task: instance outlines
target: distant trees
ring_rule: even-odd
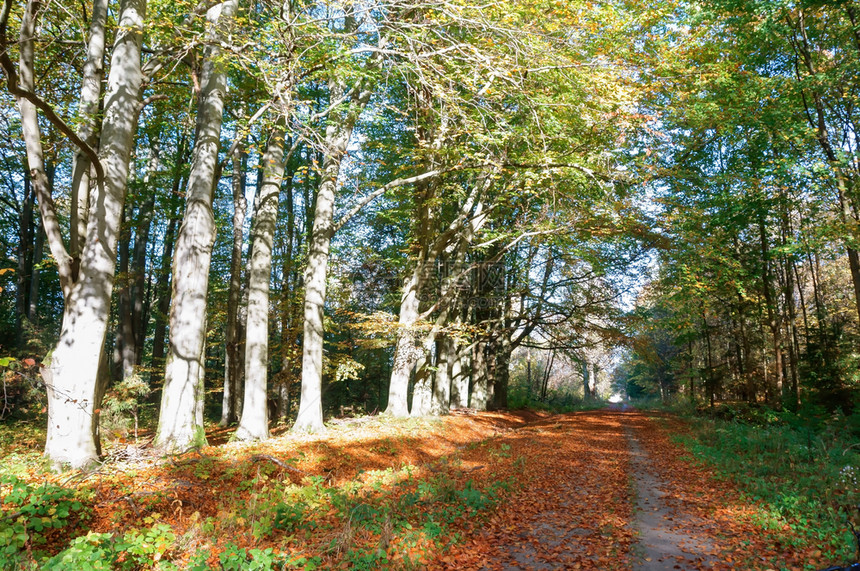
[[[856,385],[857,311],[857,196],[856,77],[858,48],[853,4],[717,2],[690,18],[688,32],[679,38],[678,66],[655,85],[653,105],[663,110],[660,126],[667,138],[649,141],[645,163],[659,176],[658,191],[663,229],[672,246],[661,251],[659,272],[641,300],[642,314],[635,329],[631,362],[639,372],[629,380],[646,392],[662,376],[670,393],[681,391],[712,404],[721,398],[767,403],[792,409],[810,404],[830,407],[853,407]]]

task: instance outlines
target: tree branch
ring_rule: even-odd
[[[367,195],[354,206],[335,223],[332,229],[332,235],[340,229],[354,216],[364,208],[368,204],[388,190],[405,185],[419,182],[439,175],[454,169],[443,170],[439,169],[435,169],[412,177],[400,178],[393,180]]]
[[[61,118],[55,112],[47,103],[36,94],[28,90],[19,87],[17,73],[8,53],[7,25],[11,8],[12,0],[5,0],[3,8],[0,14],[0,64],[6,76],[8,91],[15,97],[26,99],[43,112],[46,119],[52,124],[87,156],[96,170],[98,183],[102,185],[104,178],[104,171],[96,151],[78,136],[70,126]]]

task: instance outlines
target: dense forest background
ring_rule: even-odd
[[[101,439],[157,425],[156,444],[177,451],[202,442],[204,419],[238,425],[237,438],[266,439],[272,421],[317,431],[326,416],[380,412],[419,416],[460,408],[493,409],[540,401],[566,405],[615,393],[712,406],[727,401],[820,413],[852,413],[857,396],[860,295],[860,167],[857,132],[860,73],[860,7],[853,2],[742,1],[641,3],[542,1],[471,4],[460,0],[194,3],[133,0],[73,3],[5,0],[0,15],[0,62],[7,82],[0,95],[0,249],[0,363],[4,370],[3,420],[49,415],[46,454],[57,462],[81,466],[98,457]]]

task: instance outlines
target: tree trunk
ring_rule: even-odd
[[[72,285],[67,282],[63,326],[57,346],[52,355],[48,375],[48,428],[45,452],[54,464],[69,464],[73,467],[83,467],[97,460],[98,454],[97,434],[99,405],[103,391],[98,382],[110,309],[110,305],[116,261],[116,248],[125,197],[130,158],[136,132],[139,109],[141,46],[146,0],[123,0],[118,17],[118,28],[125,32],[118,35],[113,51],[107,90],[99,158],[105,173],[103,184],[97,185],[90,206],[87,231],[78,280]],[[64,263],[55,254],[58,264]]]
[[[488,341],[485,337],[480,337],[474,345],[472,361],[473,366],[472,371],[472,383],[470,401],[471,408],[481,411],[485,411],[492,398],[491,389],[490,366],[488,361],[487,348]]]
[[[435,415],[448,414],[451,404],[452,382],[452,366],[455,359],[456,346],[454,340],[448,335],[444,333],[438,336],[436,343],[436,353],[437,355],[435,376],[433,384],[433,396],[431,409],[431,413]]]
[[[237,394],[240,386],[240,378],[244,369],[240,347],[238,316],[238,309],[242,287],[242,251],[244,238],[243,233],[247,204],[245,197],[246,177],[245,173],[246,163],[246,153],[241,145],[232,158],[233,223],[230,280],[227,309],[227,319],[225,337],[225,364],[222,403],[222,414],[219,426],[226,426],[238,420]]]
[[[204,59],[196,125],[196,137],[186,196],[186,212],[179,231],[173,263],[173,301],[170,313],[170,343],[155,446],[166,450],[180,451],[192,446],[206,445],[202,414],[205,353],[208,276],[215,233],[212,205],[215,186],[224,102],[227,86],[226,68],[223,64],[220,43],[225,32],[232,24],[239,0],[227,0],[210,8],[207,13],[209,44]]]
[[[132,360],[131,367],[140,365],[143,353],[149,319],[148,311],[144,311],[148,303],[146,299],[146,262],[155,204],[155,190],[152,185],[160,167],[160,142],[156,137],[152,143],[150,160],[144,182],[147,194],[146,198],[138,210],[137,223],[135,234],[134,248],[132,252],[130,290],[131,319],[133,342],[130,353]]]
[[[34,223],[35,242],[33,246],[29,288],[28,303],[26,318],[33,326],[37,326],[39,321],[38,316],[38,309],[40,286],[40,271],[39,266],[43,258],[44,243],[45,235],[37,218]],[[53,187],[53,180],[50,185]]]
[[[852,246],[850,241],[846,241],[846,249],[849,261],[849,268],[854,291],[855,307],[860,317],[860,253]],[[843,223],[847,224],[852,220],[856,226],[857,223],[850,211],[844,178],[840,176],[837,186],[839,190],[839,200],[841,208],[842,218]]]
[[[293,382],[296,377],[298,358],[298,333],[297,329],[299,306],[296,302],[297,292],[300,287],[300,280],[297,275],[294,254],[300,247],[294,243],[301,240],[301,233],[297,233],[293,195],[293,179],[296,163],[288,159],[284,181],[284,191],[286,195],[286,207],[287,211],[286,232],[284,238],[285,252],[282,264],[282,297],[280,306],[281,316],[281,343],[282,369],[278,383],[279,404],[278,421],[288,422],[291,414],[291,391]]]
[[[19,238],[17,254],[16,297],[16,317],[17,345],[20,350],[24,349],[27,342],[27,332],[24,322],[28,317],[28,309],[30,305],[28,295],[31,290],[31,278],[33,271],[33,239],[34,227],[33,223],[34,211],[33,196],[29,173],[25,173],[24,180],[24,197],[19,215]]]
[[[284,172],[284,132],[282,128],[276,128],[269,140],[263,159],[263,175],[254,217],[252,250],[249,266],[249,275],[245,363],[245,385],[242,416],[235,436],[241,440],[264,440],[269,438],[267,404],[268,353],[269,329],[269,286],[271,279],[272,254],[278,211],[280,190]]]
[[[543,374],[541,385],[540,397],[541,401],[546,401],[548,393],[548,385],[551,375],[552,368],[555,360],[556,350],[552,349],[550,352],[550,356],[548,361],[544,369]]]
[[[459,343],[456,339],[452,339],[452,359],[450,367],[451,369],[451,406],[455,408],[464,409],[469,407],[470,381],[470,373],[471,368],[470,363],[471,350],[470,346]]]
[[[797,318],[793,295],[794,293],[794,276],[790,264],[790,260],[785,260],[785,271],[784,298],[787,310],[788,316],[789,361],[790,383],[790,389],[788,397],[788,405],[790,409],[796,411],[799,403],[798,362],[799,343],[798,339],[796,323]],[[783,242],[785,245],[785,236]]]
[[[78,106],[78,119],[79,123],[78,136],[93,148],[97,148],[100,125],[98,119],[101,101],[101,90],[104,73],[104,63],[106,32],[105,28],[108,10],[108,0],[94,0],[92,7],[92,14],[89,30],[89,40],[87,44],[87,58],[83,71],[81,93]],[[91,170],[92,166],[90,159],[81,149],[77,149],[74,157],[70,198],[70,254],[74,257],[79,258],[84,247],[90,203]]]
[[[584,399],[588,400],[591,398],[590,377],[589,365],[587,361],[583,359],[581,363],[582,374],[583,376],[583,381]]]
[[[342,161],[357,120],[369,100],[371,93],[365,86],[360,85],[355,87],[350,107],[343,116],[330,116],[325,136],[325,149],[322,165],[321,179],[314,207],[313,224],[309,238],[307,265],[304,276],[305,290],[302,359],[302,379],[299,411],[293,430],[300,431],[318,431],[324,429],[321,404],[322,390],[324,326],[324,310],[327,270],[331,241],[334,231],[335,197]],[[339,100],[347,90],[343,84],[333,79],[329,86],[331,101]]]
[[[345,151],[348,138],[342,138],[341,150],[339,156],[334,153],[327,153],[323,163],[324,179],[320,185],[314,212],[314,220],[304,280],[305,286],[304,319],[302,355],[302,377],[299,412],[293,429],[297,431],[318,431],[324,429],[321,404],[322,388],[324,328],[324,307],[326,291],[326,278],[334,214],[334,201],[341,156]],[[334,138],[333,126],[328,129],[330,138]]]
[[[775,362],[775,383],[771,396],[773,404],[780,404],[782,399],[783,383],[783,351],[781,333],[781,326],[779,321],[778,310],[771,288],[771,283],[768,258],[769,249],[764,221],[762,219],[759,223],[759,229],[763,269],[762,276],[762,285],[768,319],[768,324],[771,331]]]
[[[172,273],[171,268],[178,218],[178,206],[171,206],[171,213],[163,240],[160,268],[158,272],[159,278],[156,288],[157,293],[151,365],[150,386],[154,386],[163,382],[163,372],[165,352],[165,341],[172,290]],[[187,161],[187,138],[184,131],[180,138],[175,157],[171,196],[177,196],[183,186],[183,175],[180,165]]]
[[[175,213],[170,219],[165,233],[159,273],[160,278],[157,287],[157,297],[154,328],[152,356],[151,364],[152,370],[150,377],[150,385],[154,385],[157,379],[160,383],[163,372],[165,350],[165,339],[167,328],[167,317],[170,306],[172,273],[170,268],[175,240],[175,234],[177,223],[177,217]]]
[[[119,244],[119,257],[118,280],[116,296],[117,300],[117,318],[113,356],[113,367],[111,371],[113,378],[117,382],[132,375],[134,366],[134,337],[133,316],[131,308],[130,287],[131,278],[130,273],[130,232],[128,221],[132,216],[132,205],[126,205],[122,220]]]
[[[420,260],[404,283],[404,290],[400,306],[397,342],[389,386],[389,395],[386,413],[396,417],[404,417],[409,415],[408,398],[408,392],[411,375],[422,353],[418,345],[418,333],[414,330],[419,314],[419,292],[424,260]],[[419,389],[423,391],[425,387]]]
[[[690,405],[694,406],[696,405],[695,384],[695,366],[693,346],[693,342],[692,340],[687,343],[689,378]]]
[[[431,373],[429,365],[430,353],[430,347],[425,346],[419,349],[418,358],[415,364],[415,370],[411,416],[416,417],[422,417],[431,414],[433,403],[433,376]],[[432,345],[432,336],[424,342]]]
[[[492,408],[495,410],[504,410],[508,408],[508,388],[510,377],[510,360],[513,349],[510,337],[507,332],[503,330],[496,344],[496,351],[493,357],[495,361],[493,385],[493,401]]]
[[[706,313],[703,304],[702,311],[702,321],[706,339],[707,373],[705,380],[705,388],[708,392],[707,397],[710,408],[713,408],[715,404],[714,400],[715,388],[715,374],[713,368],[713,351],[711,339],[710,327],[708,323]]]

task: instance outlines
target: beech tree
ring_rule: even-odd
[[[205,369],[206,304],[208,288],[208,274],[215,229],[212,203],[215,186],[227,75],[221,56],[220,42],[226,37],[238,7],[238,0],[227,0],[206,10],[208,44],[203,59],[197,109],[196,134],[186,195],[186,211],[178,233],[173,260],[173,291],[170,315],[170,344],[167,360],[156,444],[164,449],[183,450],[190,446],[205,444],[205,433],[203,429],[203,392]]]
[[[36,30],[41,4],[29,1],[21,18],[18,70],[14,69],[7,50],[6,27],[10,16],[11,2],[5,2],[0,21],[1,57],[8,87],[18,100],[31,179],[38,201],[50,250],[57,263],[65,302],[62,329],[59,340],[43,373],[49,397],[48,432],[45,453],[54,463],[82,467],[98,459],[98,409],[105,387],[100,367],[104,362],[104,347],[116,261],[116,247],[126,190],[126,182],[139,109],[141,74],[141,45],[146,3],[142,0],[128,0],[121,4],[118,20],[120,31],[115,42],[105,98],[98,155],[90,144],[83,140],[37,95],[34,75]],[[97,175],[89,203],[85,240],[79,257],[72,256],[65,247],[46,172],[37,111],[44,113],[53,126],[61,131],[86,154],[95,167]],[[89,105],[104,46],[104,12],[95,9],[90,30],[87,80],[82,97]],[[84,124],[91,120],[92,109],[84,105]],[[81,187],[80,192],[89,195],[90,189]]]
[[[276,128],[271,135],[262,159],[262,179],[255,209],[252,246],[249,267],[245,368],[245,387],[241,420],[236,437],[245,440],[263,440],[268,438],[267,382],[268,376],[269,300],[272,254],[279,198],[285,165],[284,134],[282,129]]]

